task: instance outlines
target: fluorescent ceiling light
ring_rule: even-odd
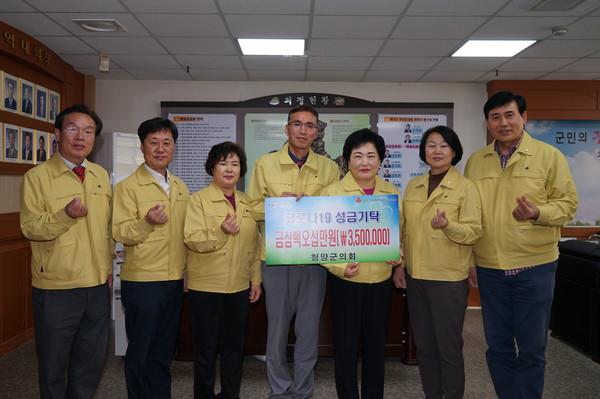
[[[453,57],[511,57],[515,55],[536,42],[535,40],[470,40],[451,56]]]
[[[239,39],[237,39],[243,55],[264,55],[303,56],[305,48],[305,39]]]

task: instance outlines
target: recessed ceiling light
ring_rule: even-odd
[[[239,38],[238,41],[243,55],[271,55],[294,56],[303,56],[305,49],[305,39],[245,39]]]
[[[536,42],[535,40],[470,40],[466,43],[451,56],[453,57],[511,57],[515,55]]]
[[[113,19],[73,19],[71,20],[81,26],[85,30],[91,32],[125,32],[127,31],[117,20]]]

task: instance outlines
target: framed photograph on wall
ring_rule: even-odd
[[[25,128],[21,128],[21,157],[20,159],[22,163],[34,163],[34,139],[35,135],[33,129]]]
[[[5,123],[3,126],[4,149],[3,154],[3,160],[6,162],[19,162],[20,156],[19,146],[20,140],[19,127]]]
[[[49,155],[50,157],[54,155],[58,150],[58,142],[55,137],[55,136],[56,135],[51,133],[48,139],[50,151]]]
[[[4,101],[3,102],[3,110],[17,113],[19,110],[18,82],[18,78],[5,72],[4,71],[3,78],[3,92],[2,96]]]
[[[31,82],[24,79],[20,80],[21,105],[20,110],[22,115],[34,118],[35,102],[35,85]]]
[[[40,120],[47,121],[47,116],[48,106],[47,102],[48,96],[48,90],[41,86],[36,86],[36,98],[35,100],[36,104],[36,108],[35,117]]]
[[[60,111],[60,94],[51,90],[49,90],[49,104],[48,121],[54,123],[56,119],[56,117]]]
[[[44,163],[48,158],[49,137],[49,133],[40,131],[36,131],[36,154],[35,158],[36,164]]]

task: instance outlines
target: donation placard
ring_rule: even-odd
[[[310,264],[360,262],[379,262],[399,258],[399,216],[397,195],[373,195],[363,196],[302,197],[299,202],[293,197],[265,198],[266,265],[291,264]]]

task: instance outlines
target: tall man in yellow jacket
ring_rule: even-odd
[[[488,347],[486,354],[488,365],[497,396],[502,399],[541,398],[544,384],[545,352],[558,255],[557,244],[560,238],[560,228],[574,217],[578,203],[578,195],[565,157],[554,147],[532,138],[523,128],[527,120],[526,100],[521,96],[503,90],[491,96],[484,106],[487,127],[494,140],[492,144],[472,154],[466,165],[465,174],[477,187],[481,196],[483,236],[474,246],[476,270],[472,269],[470,278],[472,285],[479,285],[485,334]]]
[[[20,224],[24,235],[31,240],[32,303],[34,311],[35,337],[39,366],[40,398],[93,398],[106,360],[109,331],[110,307],[110,289],[107,281],[112,264],[112,248],[109,229],[112,192],[108,174],[102,167],[86,160],[102,127],[101,119],[85,105],[76,105],[63,110],[57,117],[55,123],[55,138],[59,143],[57,152],[46,162],[28,171],[24,177],[21,194]]]
[[[167,168],[173,158],[178,131],[172,120],[153,118],[142,123],[137,130],[145,163],[139,166],[135,173],[117,184],[115,190],[112,231],[115,240],[124,244],[126,255],[121,271],[121,292],[125,315],[126,330],[129,341],[125,359],[125,374],[129,398],[171,398],[171,382],[170,363],[174,353],[183,299],[183,279],[187,255],[187,250],[184,243],[184,223],[189,194],[188,189],[184,182],[169,172]]]
[[[263,265],[262,272],[268,321],[267,346],[266,353],[267,373],[272,392],[269,398],[290,398],[299,399],[312,397],[314,386],[313,369],[318,357],[318,340],[319,320],[325,293],[326,271],[319,265],[279,265],[269,266]],[[307,104],[290,110],[285,130],[289,140],[280,151],[264,155],[256,161],[248,190],[248,194],[259,219],[264,218],[264,197],[287,197],[318,196],[325,187],[339,179],[339,169],[336,163],[325,157],[314,153],[310,148],[317,135],[318,112]],[[288,334],[291,320],[295,313],[294,378],[291,377],[287,364],[287,352]],[[260,260],[265,260],[264,245]]]

